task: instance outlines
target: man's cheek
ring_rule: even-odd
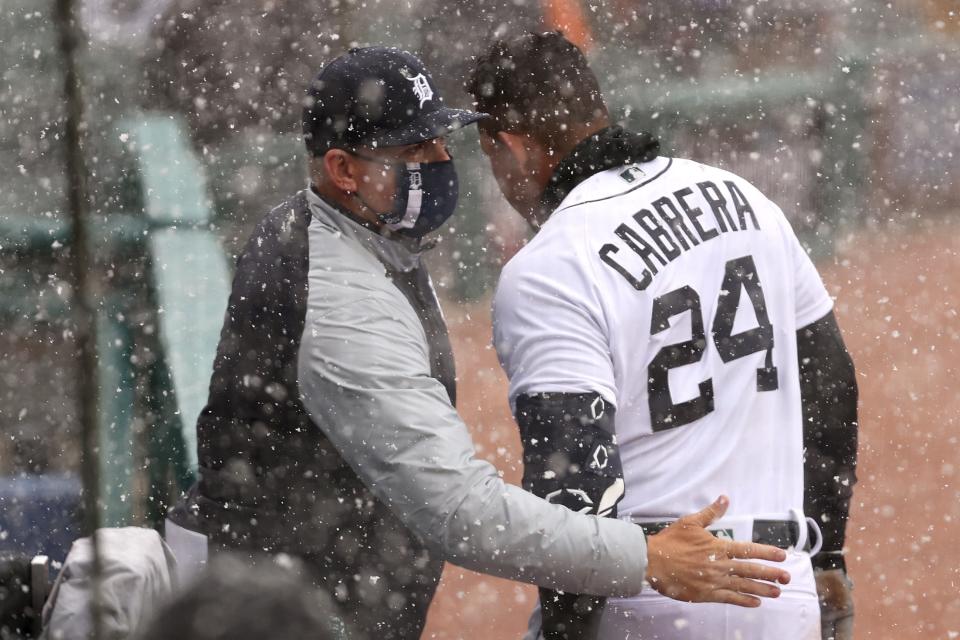
[[[374,187],[377,193],[393,193],[395,190],[395,181],[392,175],[385,172],[381,172],[374,178]]]
[[[505,174],[499,172],[495,174],[496,181],[500,189],[504,196],[508,198],[512,196],[512,191],[510,182],[508,176]]]
[[[502,165],[501,171],[506,181],[513,184],[517,184],[523,181],[523,174],[518,169],[517,165],[511,161],[505,161]]]

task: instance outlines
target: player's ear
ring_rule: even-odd
[[[496,142],[504,147],[513,159],[516,166],[525,169],[529,168],[532,152],[530,145],[532,140],[528,135],[498,131],[496,134]]]
[[[350,155],[346,151],[339,149],[331,149],[319,160],[327,179],[343,192],[356,192],[359,177],[356,172],[356,167]]]

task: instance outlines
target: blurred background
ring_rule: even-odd
[[[955,0],[408,0],[84,0],[79,7],[85,39],[78,53],[84,104],[83,138],[91,200],[92,286],[96,299],[100,487],[103,524],[154,525],[193,473],[193,423],[203,404],[235,253],[264,211],[307,183],[298,125],[304,87],[325,62],[353,46],[388,43],[421,54],[451,104],[469,105],[461,85],[472,58],[491,37],[522,29],[561,29],[587,52],[618,121],[660,135],[665,153],[724,167],[749,179],[781,205],[822,270],[857,365],[861,391],[861,463],[848,540],[848,564],[856,585],[858,638],[960,638],[958,452],[960,264],[960,183],[956,180],[960,138],[960,4]],[[42,551],[59,560],[79,532],[80,474],[79,379],[70,320],[74,307],[65,178],[63,70],[50,0],[0,0],[0,323],[0,551]],[[507,407],[504,379],[490,345],[489,297],[500,268],[527,238],[527,230],[502,199],[469,129],[453,139],[462,183],[462,207],[429,259],[451,323],[460,374],[460,410],[478,440],[479,452],[518,484],[521,471],[518,439]],[[533,588],[449,568],[430,615],[428,638],[518,637],[536,597]]]

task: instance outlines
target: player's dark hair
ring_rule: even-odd
[[[507,39],[498,39],[478,58],[465,87],[474,97],[478,110],[489,114],[493,117],[479,122],[481,130],[488,134],[503,131],[528,134],[556,149],[579,141],[580,131],[597,123],[606,124],[608,111],[597,80],[581,50],[558,31],[542,33],[529,32]]]

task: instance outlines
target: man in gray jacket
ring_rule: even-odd
[[[735,561],[731,558],[784,559],[780,549],[717,540],[702,528],[726,508],[721,501],[646,541],[640,529],[628,523],[575,513],[504,483],[493,466],[477,458],[468,432],[455,409],[455,373],[449,339],[431,281],[421,262],[423,236],[446,222],[457,202],[457,178],[442,136],[484,115],[445,107],[422,63],[409,53],[387,48],[354,49],[330,63],[312,83],[304,110],[304,138],[311,157],[311,184],[264,217],[239,259],[206,407],[198,422],[199,482],[172,521],[201,528],[216,548],[297,554],[312,569],[314,582],[332,594],[345,620],[367,638],[418,638],[445,559],[477,571],[574,592],[604,595],[635,595],[649,579],[688,600],[720,600],[737,591],[776,597],[777,587],[754,580],[788,581],[781,569]]]

